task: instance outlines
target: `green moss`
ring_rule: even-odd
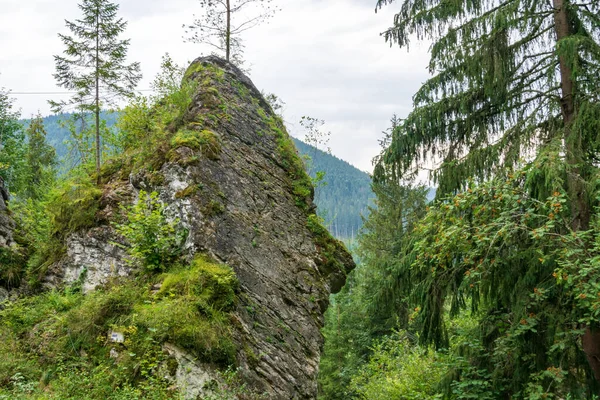
[[[102,190],[88,182],[68,182],[62,189],[57,196],[53,198],[49,205],[49,209],[53,216],[54,228],[55,234],[65,238],[69,234],[77,231],[95,226],[96,222],[96,214],[99,209],[99,201],[102,195]]]
[[[283,167],[287,170],[288,174],[292,180],[292,189],[297,206],[306,211],[309,207],[312,200],[313,187],[312,182],[309,176],[306,172],[304,164],[298,153],[296,148],[293,142],[287,133],[283,124],[280,118],[276,116],[268,115],[265,110],[259,107],[258,112],[275,136],[278,145],[278,149]]]
[[[211,130],[205,129],[200,131],[196,130],[189,130],[185,129],[177,132],[171,140],[171,144],[174,149],[181,147],[187,147],[193,150],[200,150],[204,156],[212,160],[219,159],[221,151],[221,143],[217,134]]]
[[[230,314],[236,304],[238,282],[232,269],[202,256],[198,256],[187,266],[153,277],[139,277],[135,280],[115,281],[107,286],[87,295],[67,290],[48,292],[12,303],[5,309],[0,311],[0,351],[4,356],[0,358],[0,395],[6,394],[10,398],[21,398],[19,387],[13,378],[17,376],[20,383],[34,382],[29,395],[22,398],[63,398],[152,399],[172,398],[176,394],[169,390],[171,384],[162,378],[161,370],[176,371],[177,365],[162,349],[162,344],[168,342],[185,349],[201,361],[225,367],[235,362],[236,349],[232,337],[232,324]],[[114,330],[124,334],[125,344],[111,343],[107,335]],[[118,362],[108,357],[112,347],[119,353]],[[162,284],[159,291],[150,291],[157,283]],[[46,387],[38,386],[41,380]]]
[[[200,189],[198,185],[189,185],[188,187],[175,193],[175,198],[178,199],[187,198],[192,196],[196,194]]]
[[[235,293],[239,284],[235,275],[232,269],[226,265],[214,263],[204,256],[196,256],[192,262],[190,268],[164,275],[164,279],[158,295],[163,296],[176,294],[201,296],[212,308],[221,311],[232,311],[235,304]]]
[[[221,203],[218,201],[214,200],[210,200],[204,209],[204,211],[205,215],[210,216],[214,216],[222,214],[225,210],[225,206]]]
[[[162,186],[165,182],[165,178],[163,174],[163,173],[158,170],[157,171],[153,171],[148,173],[147,178],[148,176],[148,182],[154,187]]]
[[[224,72],[221,68],[210,63],[192,63],[185,72],[184,76],[184,80],[188,80],[191,78],[195,78],[196,75],[203,75],[204,79],[209,78],[215,78],[218,82],[222,82],[224,78]],[[210,81],[205,84],[210,84]]]
[[[345,252],[343,243],[334,238],[322,224],[322,219],[318,216],[314,214],[310,214],[307,218],[306,226],[313,235],[320,257],[318,263],[324,273],[339,272],[348,273],[345,268],[346,264],[341,260],[345,260],[349,255]],[[352,265],[351,260],[348,260],[348,265]]]
[[[248,363],[252,368],[256,368],[258,366],[260,359],[252,350],[250,347],[246,346],[245,345],[244,352],[246,354]]]
[[[104,181],[114,176],[121,176],[123,172],[123,169],[126,169],[125,160],[122,158],[112,158],[105,161],[103,165],[101,166],[101,170],[100,175],[103,181]]]
[[[232,87],[233,87],[237,90],[237,94],[241,101],[246,101],[250,95],[250,91],[246,85],[239,81],[236,80],[232,82]]]

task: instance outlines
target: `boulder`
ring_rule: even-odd
[[[127,187],[130,192],[129,198],[136,198],[138,191],[157,192],[171,218],[178,218],[182,227],[189,232],[184,248],[185,257],[191,259],[195,254],[202,253],[233,268],[240,282],[237,308],[231,319],[237,348],[237,366],[244,383],[271,399],[315,399],[317,395],[317,376],[323,337],[320,331],[330,294],[339,291],[354,263],[348,251],[320,225],[313,202],[313,190],[300,158],[283,124],[247,76],[233,65],[219,58],[211,56],[194,60],[183,78],[197,83],[197,88],[190,107],[172,131],[171,148],[158,168],[149,171],[134,171],[120,187]],[[111,224],[72,234],[67,243],[67,256],[50,270],[66,282],[78,279],[85,270],[84,287],[89,290],[111,276],[129,273],[125,253],[114,243],[119,241]],[[199,377],[190,381],[189,387],[197,387]],[[178,360],[188,358],[178,353]]]

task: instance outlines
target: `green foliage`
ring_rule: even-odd
[[[351,390],[356,393],[356,398],[363,399],[395,399],[418,400],[441,399],[442,395],[437,392],[437,387],[445,372],[443,356],[430,350],[420,348],[413,343],[404,335],[400,334],[385,338],[374,346],[372,350],[374,354],[369,361],[351,381]]]
[[[84,16],[74,22],[65,21],[73,36],[58,34],[66,49],[63,56],[55,56],[56,70],[54,76],[60,86],[76,92],[69,101],[50,102],[55,112],[63,111],[66,107],[75,106],[80,113],[91,112],[95,114],[95,155],[97,179],[100,179],[101,156],[102,148],[100,115],[103,103],[110,105],[119,98],[133,96],[135,87],[141,78],[139,63],[125,64],[130,40],[118,40],[119,35],[125,30],[127,23],[117,17],[118,5],[107,0],[82,0],[79,7]]]
[[[351,379],[358,374],[360,369],[368,360],[375,338],[380,337],[371,324],[368,306],[368,290],[367,285],[363,284],[362,276],[367,270],[364,265],[359,263],[356,269],[349,274],[345,285],[341,292],[331,297],[329,307],[325,315],[325,326],[322,331],[325,339],[325,344],[319,369],[319,399],[330,400],[343,400],[351,398],[356,394],[350,388]]]
[[[378,160],[375,173],[376,179],[411,179],[421,167],[433,167],[432,178],[438,182],[438,203],[432,206],[413,234],[414,244],[409,254],[394,265],[392,275],[412,283],[381,289],[390,296],[400,292],[418,312],[413,318],[423,343],[432,343],[439,347],[454,347],[446,325],[450,318],[469,308],[479,330],[471,343],[456,350],[465,363],[455,365],[447,386],[452,398],[513,398],[590,398],[597,390],[600,368],[594,360],[594,351],[578,345],[579,337],[598,345],[598,340],[590,337],[597,323],[592,295],[596,298],[595,258],[597,167],[597,128],[600,54],[597,50],[600,30],[599,5],[559,0],[553,2],[505,1],[462,1],[441,3],[425,1],[404,0],[391,28],[384,33],[387,40],[406,47],[412,35],[432,41],[430,65],[432,76],[414,96],[415,108],[404,121],[396,121],[387,148]],[[380,0],[379,7],[392,1]]]
[[[458,1],[441,4],[431,1],[403,0],[394,19],[394,25],[384,33],[385,40],[407,48],[412,37],[432,42],[429,69],[433,75],[414,96],[415,109],[396,127],[391,143],[380,163],[396,176],[413,175],[415,164],[426,167],[432,156],[440,163],[432,176],[439,184],[439,194],[446,194],[465,186],[468,178],[487,179],[501,166],[517,166],[532,150],[543,149],[555,139],[564,139],[561,145],[566,153],[566,164],[579,163],[578,170],[572,171],[588,181],[594,157],[588,149],[597,149],[596,121],[592,115],[598,115],[599,105],[597,99],[599,87],[597,72],[600,65],[598,42],[600,4],[589,5],[573,1],[544,2],[516,1]],[[379,7],[393,2],[389,0],[378,0]],[[566,23],[561,27],[557,21],[564,17]],[[560,64],[561,74],[556,73]]]
[[[149,97],[135,97],[119,115],[117,126],[119,133],[119,141],[118,146],[120,153],[114,158],[118,165],[122,163],[124,171],[146,171],[153,175],[170,158],[175,158],[171,144],[174,140],[173,133],[181,131],[186,131],[184,119],[193,100],[197,87],[197,81],[183,79],[184,69],[179,66],[166,54],[162,60],[161,69],[152,84],[154,90],[156,94]],[[220,148],[214,141],[210,141],[210,145],[202,147],[212,156],[216,156]]]
[[[124,236],[130,245],[127,249],[132,263],[139,264],[148,272],[166,270],[177,261],[188,233],[185,229],[181,228],[178,219],[168,221],[165,206],[158,198],[158,193],[154,192],[148,195],[145,191],[140,191],[137,202],[133,205],[125,209],[127,222],[115,225],[117,232]]]
[[[92,227],[96,224],[96,214],[99,208],[99,202],[102,192],[85,174],[82,176],[66,180],[60,183],[57,188],[50,193],[50,198],[47,205],[47,209],[52,219],[52,235],[59,237],[64,238],[69,234],[84,229]]]
[[[199,255],[190,265],[152,278],[111,283],[106,287],[84,296],[77,291],[68,289],[63,292],[54,291],[18,300],[0,311],[0,350],[5,356],[0,361],[0,398],[97,399],[173,399],[180,395],[164,377],[168,369],[169,355],[162,350],[162,344],[167,341],[189,351],[202,362],[213,363],[226,367],[234,361],[235,351],[231,335],[229,312],[233,310],[238,283],[232,270],[226,266],[216,264]],[[225,386],[222,393],[250,393],[235,382],[235,374],[225,371]],[[111,343],[107,337],[112,330],[122,332],[126,338],[123,344]],[[120,354],[116,359],[108,356],[112,347]],[[158,285],[160,290],[149,290]]]
[[[524,171],[510,173],[480,185],[471,184],[469,189],[430,207],[426,215],[413,232],[412,263],[396,263],[392,274],[412,282],[404,291],[410,305],[419,311],[413,317],[423,343],[432,343],[442,347],[455,346],[447,331],[448,318],[469,309],[479,329],[473,345],[456,347],[464,362],[454,366],[454,376],[447,384],[454,390],[464,390],[483,381],[490,386],[482,392],[492,391],[524,399],[524,393],[542,387],[545,395],[560,397],[569,394],[580,397],[590,396],[596,385],[577,338],[582,335],[581,324],[594,326],[598,316],[597,294],[600,288],[596,275],[594,238],[597,234],[595,221],[590,232],[573,231],[570,226],[571,218],[568,199],[559,181],[553,184],[558,189],[543,200],[531,197],[532,189],[529,185],[540,171],[533,167]],[[401,291],[393,287],[382,287],[382,291],[391,296]]]
[[[23,253],[23,249],[19,248],[19,246],[15,246],[11,247],[0,247],[0,286],[7,288],[17,287],[21,282],[22,277],[24,276],[26,263],[26,258]]]
[[[31,250],[30,256],[27,263],[29,276],[32,284],[36,284],[44,275],[50,265],[60,259],[64,253],[66,238],[73,233],[96,226],[98,222],[96,216],[99,208],[102,192],[91,180],[90,176],[84,172],[77,174],[73,170],[73,175],[59,182],[46,193],[44,199],[37,201],[29,200],[15,204],[15,216],[20,227],[18,231]]]
[[[177,131],[184,123],[184,117],[193,101],[194,95],[198,86],[196,82],[184,78],[186,73],[184,68],[178,65],[167,54],[162,58],[161,69],[152,84],[152,88],[156,93],[155,97],[151,97],[151,103],[155,105],[157,117],[157,121],[160,122],[159,127],[168,127],[171,132]]]
[[[39,200],[43,198],[53,184],[56,177],[54,168],[56,163],[55,159],[56,155],[54,148],[46,142],[46,133],[41,116],[32,119],[26,132],[27,138],[26,172],[25,185],[22,196],[28,198],[35,200]]]
[[[395,267],[410,251],[411,233],[420,217],[424,214],[427,190],[423,188],[404,188],[392,182],[382,182],[373,186],[377,199],[363,228],[357,253],[359,260],[357,268],[349,274],[346,285],[339,294],[332,296],[331,304],[325,315],[325,346],[319,373],[320,394],[323,399],[344,399],[356,396],[356,392],[350,390],[350,382],[359,372],[368,361],[375,343],[391,333],[400,326],[407,330],[408,321],[413,311],[407,301],[405,291],[409,289],[413,283],[394,273]]]
[[[23,186],[24,169],[26,149],[25,146],[24,134],[18,121],[19,113],[13,110],[13,101],[2,88],[0,91],[0,177],[10,191],[15,192],[20,191]]]

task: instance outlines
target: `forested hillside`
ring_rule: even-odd
[[[325,172],[324,179],[315,190],[315,201],[318,207],[318,212],[324,219],[330,231],[337,237],[343,239],[353,239],[358,233],[362,225],[362,217],[368,211],[367,209],[374,195],[371,189],[371,177],[366,173],[359,170],[348,163],[334,156],[293,138],[295,145],[309,167],[309,172],[314,176],[318,170]],[[69,152],[75,150],[69,147],[71,135],[68,122],[72,114],[51,115],[43,118],[48,143],[55,148],[59,162],[59,170],[70,165]],[[118,119],[118,113],[103,112],[102,117],[106,122],[107,128],[113,129]],[[29,120],[22,120],[21,123],[27,126]]]

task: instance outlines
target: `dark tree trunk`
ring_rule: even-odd
[[[561,107],[564,124],[565,155],[568,166],[568,190],[571,203],[572,220],[571,227],[576,231],[589,229],[590,215],[590,207],[587,200],[586,191],[582,175],[583,153],[581,138],[578,132],[573,131],[572,126],[576,116],[576,109],[575,94],[576,88],[571,67],[565,57],[561,56],[559,60],[562,96],[561,101]],[[571,35],[567,6],[567,0],[553,0],[554,8],[554,19],[557,42]]]
[[[96,168],[97,182],[99,185],[101,180],[100,171],[101,160],[100,137],[100,113],[99,78],[100,71],[99,58],[99,40],[100,34],[99,17],[97,14],[96,21],[96,57],[95,62],[96,66],[95,77],[95,115],[96,127],[95,131],[96,163]]]
[[[231,9],[230,0],[226,0],[227,15],[226,36],[226,59],[229,63],[230,60],[231,42]]]
[[[575,97],[576,86],[573,77],[572,70],[564,56],[560,56],[559,60],[562,96],[561,101],[561,108],[564,125],[565,157],[566,155],[568,177],[567,181],[572,217],[571,227],[574,231],[589,230],[591,212],[587,197],[584,177],[582,176],[583,156],[582,140],[580,134],[572,129],[577,111]],[[591,331],[590,327],[586,327],[582,340],[582,347],[596,380],[600,383],[600,331]],[[567,0],[553,0],[555,29],[558,42],[571,34],[567,6]]]

